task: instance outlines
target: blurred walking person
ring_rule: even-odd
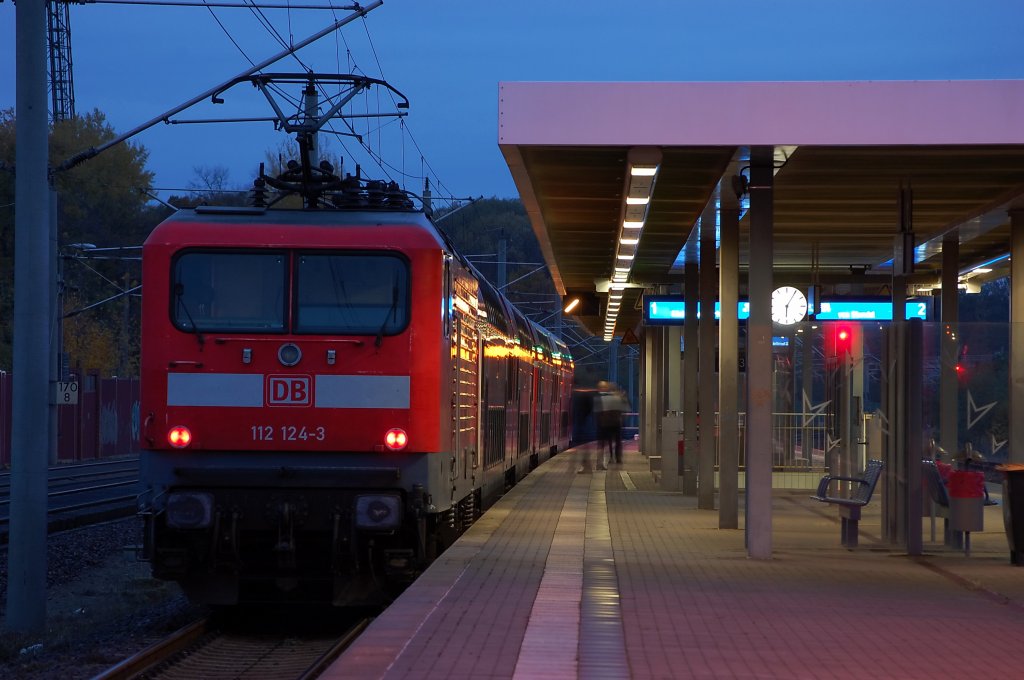
[[[598,385],[599,392],[595,399],[594,410],[597,418],[602,460],[607,448],[607,460],[616,463],[622,463],[622,421],[623,415],[628,409],[628,404],[620,388],[607,381],[601,381]]]

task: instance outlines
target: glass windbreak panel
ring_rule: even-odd
[[[750,444],[759,451],[771,447],[774,488],[815,489],[823,473],[857,476],[872,459],[883,460],[889,469],[896,467],[900,432],[907,430],[913,416],[915,444],[920,450],[909,453],[985,473],[990,483],[1001,479],[994,466],[1010,460],[1011,323],[1001,322],[920,323],[920,329],[913,330],[910,323],[813,320],[782,329],[772,349],[772,439],[763,438]],[[744,470],[747,445],[746,403],[739,399],[738,445],[740,466]],[[961,314],[987,302],[969,298],[961,303]],[[1006,310],[1005,296],[990,304]],[[746,364],[740,363],[740,381],[745,380]],[[740,357],[744,357],[744,336],[740,335]],[[716,442],[720,444],[724,435],[716,430]]]
[[[972,461],[971,467],[991,473],[989,481],[1002,481],[1002,476],[993,470],[995,465],[1009,461],[1011,368],[1011,324],[1007,322],[962,322],[955,324],[925,324],[925,387],[922,403],[924,413],[923,424],[925,439],[940,459],[950,462]],[[960,304],[962,313],[985,302],[972,296]],[[1005,299],[996,299],[1007,306]]]
[[[296,287],[296,333],[321,333],[359,335],[395,335],[407,326],[409,315],[409,275],[407,262],[399,256],[363,253],[333,254],[301,254],[298,259]]]
[[[285,328],[285,299],[287,259],[284,253],[217,252],[188,252],[177,258],[173,265],[171,314],[174,326],[187,331],[258,332],[282,332]]]

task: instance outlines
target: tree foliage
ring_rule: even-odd
[[[482,199],[452,211],[438,211],[436,218],[438,225],[449,237],[458,251],[469,258],[485,277],[494,284],[499,280],[499,245],[501,240],[506,241],[506,296],[531,319],[550,329],[557,328],[561,303],[525,209],[517,199]],[[591,339],[591,335],[569,316],[560,320],[564,323],[562,336],[577,359],[587,357],[586,363],[576,361],[576,385],[592,386],[609,375],[604,344],[596,346],[596,351],[573,339]],[[624,369],[630,364],[623,362]]]
[[[958,304],[960,322],[1009,322],[1010,280],[1007,276],[989,282],[983,285],[980,294],[969,294],[960,290]]]
[[[435,217],[439,227],[446,232],[459,252],[468,257],[488,280],[498,286],[502,264],[499,254],[501,241],[505,242],[504,270],[507,288],[502,292],[525,313],[538,322],[559,308],[561,300],[556,291],[525,210],[519,200],[490,198],[478,200],[455,210],[438,213]]]
[[[192,208],[203,205],[232,206],[242,206],[249,205],[248,191],[233,186],[229,179],[230,175],[229,169],[221,164],[212,166],[197,166],[193,168],[194,178],[188,185],[189,193],[184,196],[172,195],[168,202],[178,208]]]
[[[70,170],[55,173],[54,182],[58,197],[57,224],[65,286],[65,312],[80,309],[140,284],[141,268],[137,259],[139,251],[111,251],[86,260],[89,251],[80,244],[91,244],[101,248],[139,246],[155,224],[167,213],[147,206],[147,194],[154,175],[145,168],[149,153],[140,145],[122,143]],[[70,365],[109,373],[137,368],[139,299],[132,297],[126,317],[124,303],[99,305],[66,322],[64,345],[70,356]],[[14,267],[16,122],[13,110],[0,111],[0,165],[8,171],[0,171],[0,368],[11,369],[13,330],[12,324]],[[54,125],[50,132],[49,155],[51,169],[76,153],[114,139],[116,133],[99,110]]]

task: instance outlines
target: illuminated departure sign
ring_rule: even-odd
[[[816,320],[885,321],[891,321],[893,317],[891,300],[879,298],[837,298],[821,301],[820,308],[814,316]],[[643,298],[644,321],[645,325],[681,325],[685,319],[685,304],[684,297],[680,295],[648,295]],[[912,300],[906,302],[906,318],[928,320],[931,312],[931,299],[925,300]],[[738,302],[737,315],[738,320],[745,320],[749,318],[750,310],[749,301],[743,300]],[[715,302],[715,319],[720,319],[720,304]],[[700,319],[700,306],[698,302],[697,315]]]
[[[844,299],[823,300],[820,305],[821,309],[814,315],[817,320],[883,321],[892,321],[893,315],[892,300],[880,299]],[[931,300],[912,300],[906,302],[906,319],[928,320],[931,304]]]
[[[644,297],[644,322],[648,325],[674,325],[683,323],[685,319],[685,302],[683,296],[674,295],[650,295]],[[744,320],[749,318],[749,301],[739,301],[737,309],[737,319]],[[715,302],[715,320],[720,319],[720,303]],[[700,304],[697,303],[697,318],[700,319]]]

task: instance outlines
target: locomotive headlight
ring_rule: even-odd
[[[301,360],[302,354],[300,348],[296,345],[292,343],[286,343],[281,346],[278,351],[278,357],[281,364],[287,367],[295,366]]]
[[[167,436],[168,442],[172,447],[180,449],[187,447],[192,442],[192,435],[189,429],[183,426],[175,426],[170,429]]]
[[[356,527],[362,529],[381,529],[388,530],[397,528],[401,525],[402,513],[401,497],[394,495],[361,495],[356,497],[355,505]]]
[[[166,522],[169,527],[177,529],[198,529],[210,527],[212,520],[214,503],[212,494],[207,492],[184,491],[182,492],[173,492],[169,495],[166,507]]]
[[[408,443],[408,436],[406,432],[399,428],[392,428],[385,434],[385,444],[388,449],[392,451],[399,451],[405,448]]]

